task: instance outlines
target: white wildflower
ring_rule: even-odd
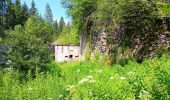
[[[138,83],[136,82],[134,82],[134,85],[138,85]]]
[[[92,76],[87,76],[87,78],[92,79],[94,77]]]
[[[94,83],[96,81],[91,79],[93,79],[93,76],[86,76],[86,78],[84,78],[77,83],[80,84],[87,82]]]
[[[70,91],[71,90],[76,87],[73,85],[68,85],[67,89],[66,90]]]
[[[81,84],[89,81],[89,79],[88,78],[84,78],[77,83]]]
[[[115,78],[111,77],[110,76],[110,80],[113,80]]]
[[[141,90],[141,93],[148,94],[149,94],[149,92],[144,90]]]
[[[95,83],[97,81],[95,80],[90,80],[89,83]]]
[[[125,80],[127,78],[125,77],[120,77],[121,80]]]
[[[151,96],[149,92],[144,90],[141,90],[140,93],[139,98],[144,99],[148,100],[146,99],[151,98]]]
[[[62,98],[62,95],[59,95],[59,98]]]
[[[104,71],[102,70],[98,70],[99,73],[102,73]]]
[[[13,62],[11,60],[7,60],[6,65],[9,65]]]
[[[135,72],[130,71],[128,74],[129,75],[135,75]]]

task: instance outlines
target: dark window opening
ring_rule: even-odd
[[[77,58],[80,56],[75,56]]]
[[[69,58],[73,58],[73,55],[69,55]]]
[[[66,59],[68,56],[65,56]]]

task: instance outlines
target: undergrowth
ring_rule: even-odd
[[[102,65],[98,62],[94,61],[71,62],[59,64],[53,63],[50,65],[54,67],[51,71],[44,75],[44,74],[37,73],[36,78],[32,78],[28,74],[28,81],[19,81],[18,76],[19,76],[17,72],[11,73],[8,70],[6,74],[1,74],[0,87],[0,99],[3,100],[45,100],[137,100],[169,100],[170,98],[170,57],[168,56],[164,56],[160,58],[156,58],[152,60],[145,60],[141,65],[133,61],[129,61],[128,64],[123,67],[119,65],[108,66],[106,65]]]

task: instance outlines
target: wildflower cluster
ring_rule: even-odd
[[[93,79],[93,76],[86,76],[86,77],[79,81],[78,84],[89,83],[95,83],[97,81]]]
[[[144,99],[142,100],[146,100],[152,97],[150,93],[149,92],[145,90],[141,90],[140,93],[139,98]]]
[[[75,85],[68,85],[66,89],[66,90],[70,91],[75,88]]]

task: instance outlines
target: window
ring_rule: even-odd
[[[73,55],[69,55],[69,58],[73,58]]]

